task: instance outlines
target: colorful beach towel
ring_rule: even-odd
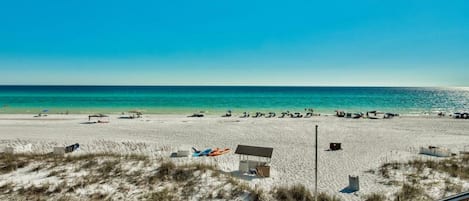
[[[231,150],[228,148],[223,149],[217,148],[216,148],[210,152],[209,156],[217,156],[228,153]]]
[[[191,156],[196,157],[203,156],[207,156],[213,151],[211,150],[213,149],[210,148],[206,149],[203,151],[193,153],[193,155]]]

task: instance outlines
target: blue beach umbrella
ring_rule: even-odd
[[[50,110],[46,109],[45,109],[41,112],[46,113]]]

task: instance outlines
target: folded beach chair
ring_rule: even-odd
[[[69,153],[74,151],[78,149],[79,148],[79,144],[78,143],[65,147],[65,153]]]

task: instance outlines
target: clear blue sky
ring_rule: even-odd
[[[376,1],[274,1],[270,0],[248,1],[199,0],[181,1],[59,0],[37,1],[12,0],[0,2],[0,84],[61,84],[188,85],[329,85],[352,86],[356,85],[391,86],[469,86],[469,0],[436,1],[429,0],[415,1],[410,0]]]

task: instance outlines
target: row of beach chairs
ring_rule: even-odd
[[[272,118],[276,117],[281,118],[310,118],[314,115],[313,114],[312,112],[307,112],[307,113],[303,115],[303,114],[298,112],[294,113],[286,112],[282,112],[280,116],[277,116],[275,112],[264,113],[260,112],[256,112],[255,115],[251,116],[248,112],[244,112],[242,116],[239,117],[242,118],[250,118],[248,117],[257,118],[262,118],[260,117],[268,118]],[[230,117],[232,116],[231,113],[228,113],[222,116],[223,117]]]

